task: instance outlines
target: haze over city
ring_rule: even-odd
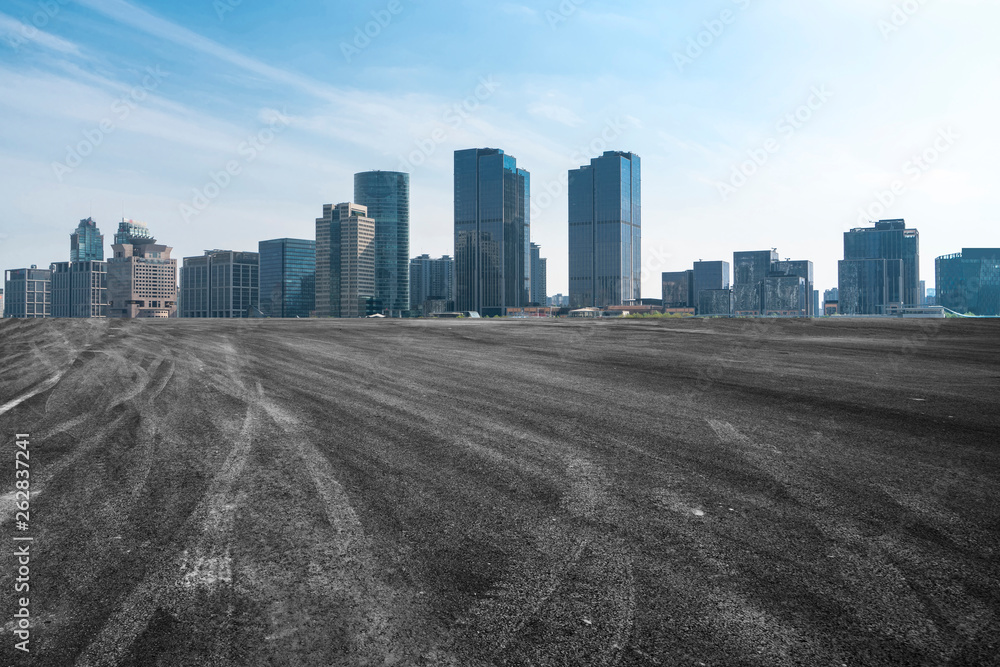
[[[122,216],[145,221],[179,258],[211,248],[255,250],[260,239],[311,236],[323,204],[351,200],[354,173],[371,168],[411,172],[410,255],[453,253],[453,151],[492,145],[515,157],[532,178],[531,236],[548,259],[548,291],[567,293],[566,173],[606,150],[633,151],[643,158],[643,296],[659,296],[661,271],[688,269],[695,259],[730,259],[734,251],[776,247],[781,256],[814,261],[817,290],[836,286],[843,231],[869,220],[901,218],[921,232],[921,278],[933,285],[934,257],[973,247],[1000,246],[990,187],[1000,175],[995,154],[1000,93],[992,82],[1000,62],[990,29],[1000,17],[1000,7],[991,2],[761,2],[611,3],[586,0],[528,3],[443,2],[398,0],[350,4],[297,2],[275,5],[244,0],[163,3],[12,1],[0,8],[0,103],[3,218],[0,222],[0,269],[67,260],[67,237],[79,219],[91,216],[109,233]],[[219,177],[235,161],[237,175]]]

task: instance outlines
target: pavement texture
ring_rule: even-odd
[[[136,321],[4,320],[0,324],[0,433],[2,437],[0,580],[3,665],[449,665],[761,665],[998,665],[1000,644],[1000,324],[974,321],[753,321],[747,320],[515,321]],[[31,433],[31,656],[13,650],[15,433]]]

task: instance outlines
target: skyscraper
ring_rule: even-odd
[[[935,260],[936,280],[936,303],[950,310],[964,314],[969,312],[981,316],[1000,316],[1000,248],[966,248],[960,253],[939,257]]]
[[[184,258],[180,273],[180,284],[181,294],[179,318],[245,318],[256,316],[259,310],[259,254],[254,252],[235,252],[228,250],[205,251],[204,255]]]
[[[879,221],[871,228],[856,228],[844,234],[844,259],[839,264],[839,308],[842,315],[865,315],[888,314],[906,306],[920,307],[919,281],[919,232],[915,229],[906,229],[904,219]]]
[[[157,244],[145,224],[132,221],[123,221],[115,238],[116,242],[112,247],[113,255],[108,261],[107,272],[108,302],[107,316],[114,318],[164,318],[176,316],[177,302],[177,260],[169,258],[173,248],[161,244]]]
[[[600,157],[591,159],[591,164],[569,171],[569,275],[571,308],[617,306],[641,298],[641,160],[636,154],[608,150]]]
[[[368,304],[374,297],[375,287],[375,221],[367,216],[366,207],[352,203],[324,204],[324,216],[316,219],[316,312],[318,317],[359,317],[367,314]]]
[[[542,306],[547,306],[547,259],[540,256],[540,246],[532,242],[530,245],[531,261],[530,282],[530,302]]]
[[[103,236],[91,217],[80,221],[78,227],[71,235],[71,249],[70,262],[104,261]]]
[[[354,202],[367,208],[368,217],[375,221],[375,301],[380,307],[395,314],[408,308],[409,282],[409,173],[384,171],[370,171],[354,174]]]
[[[259,242],[260,270],[260,308],[265,316],[280,318],[308,318],[315,307],[316,267],[316,241],[284,238]]]
[[[516,159],[497,148],[457,150],[454,155],[454,208],[456,309],[460,311],[476,311],[485,316],[504,315],[507,308],[526,306],[529,300],[530,258],[530,173],[517,167]]]

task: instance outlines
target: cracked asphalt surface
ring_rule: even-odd
[[[0,324],[0,429],[6,466],[0,478],[0,516],[6,541],[13,531],[14,433],[31,433],[31,660],[12,647],[15,560],[7,542],[0,557],[2,665],[726,665],[1000,665],[1000,330],[994,321],[422,321],[194,321],[3,320]]]

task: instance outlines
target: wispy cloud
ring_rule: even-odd
[[[82,55],[78,45],[66,40],[43,31],[33,26],[27,25],[5,14],[0,13],[0,34],[4,34],[4,39],[9,45],[14,46],[32,42],[49,49],[66,54],[78,56]]]
[[[541,103],[536,103],[529,106],[528,111],[531,115],[548,119],[560,123],[569,127],[579,127],[585,125],[585,121],[570,109],[558,105]]]

